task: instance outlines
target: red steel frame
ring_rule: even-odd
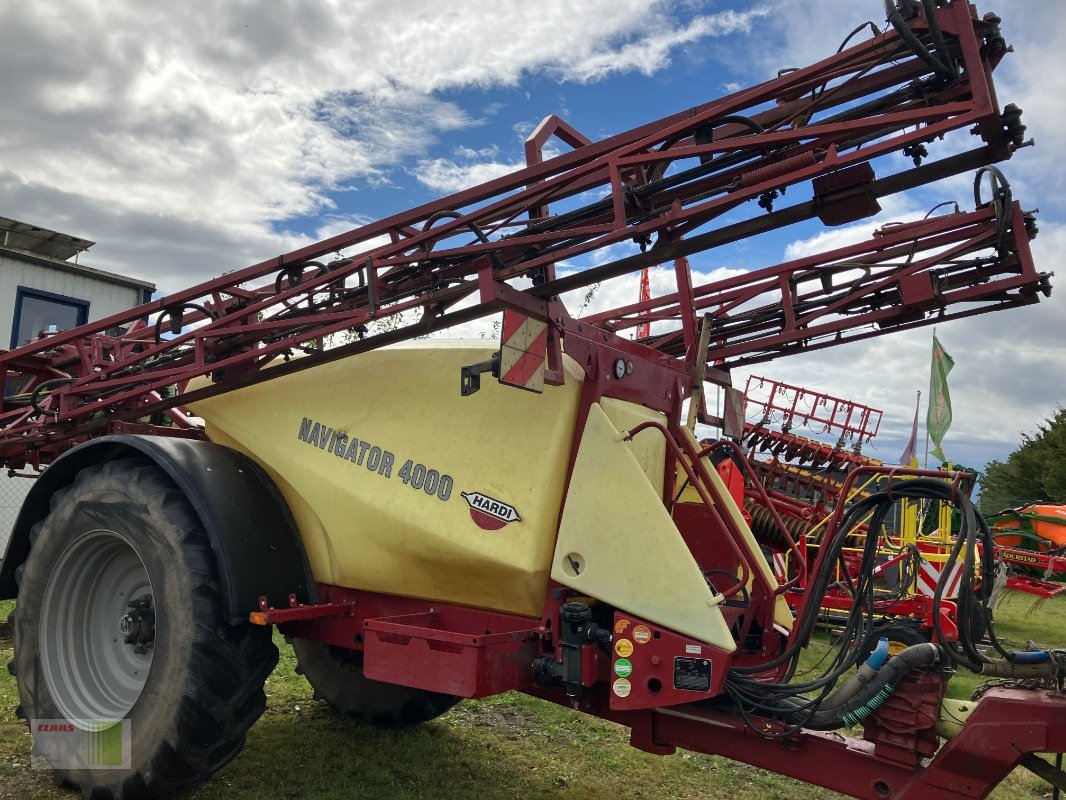
[[[527,144],[527,167],[505,177],[278,257],[78,329],[53,335],[0,356],[2,371],[23,388],[0,408],[0,459],[12,467],[48,464],[63,450],[95,434],[133,429],[168,435],[203,436],[181,410],[186,403],[511,308],[549,323],[547,382],[561,380],[562,349],[585,370],[570,468],[591,406],[603,396],[629,400],[663,412],[665,421],[639,425],[627,436],[664,436],[667,452],[663,497],[698,562],[722,563],[736,582],[720,589],[727,598],[746,593],[746,610],[722,609],[742,646],[735,655],[710,649],[716,683],[692,700],[715,696],[729,666],[765,664],[784,644],[773,622],[774,603],[781,591],[757,569],[761,556],[723,507],[704,457],[681,428],[681,405],[692,392],[699,316],[712,327],[707,380],[728,386],[728,367],[899,329],[1033,302],[1050,287],[1029,256],[1030,217],[1002,195],[974,210],[882,229],[871,241],[702,286],[694,286],[685,256],[810,218],[837,225],[874,214],[877,198],[1008,158],[1025,141],[1016,114],[999,112],[990,74],[1006,51],[995,17],[976,19],[969,3],[957,0],[935,9],[936,24],[920,15],[909,23],[914,34],[931,41],[944,32],[937,56],[959,64],[958,77],[945,81],[891,28],[807,68],[595,143],[555,117],[544,121]],[[518,688],[630,726],[634,745],[660,754],[681,746],[735,758],[865,798],[981,797],[1027,752],[1066,750],[1066,696],[990,690],[970,723],[924,767],[887,758],[883,751],[832,735],[786,730],[764,719],[758,733],[735,713],[687,704],[666,708],[650,681],[621,702],[608,691],[611,661],[592,646],[581,648],[583,693],[534,685],[533,658],[560,657],[560,608],[572,593],[551,583],[540,619],[319,585],[318,605],[251,609],[251,620],[289,633],[363,651],[367,676],[472,698]],[[576,321],[568,315],[559,294],[673,259],[678,292]],[[949,131],[973,128],[984,142],[976,149],[876,178],[870,161],[896,152],[914,156]],[[811,199],[700,233],[711,222],[755,199],[770,209],[780,190],[813,181]],[[641,253],[559,278],[554,264],[629,240],[642,245]],[[634,343],[617,333],[666,319],[678,331]],[[679,469],[701,499],[699,504],[673,502]],[[421,317],[375,334],[368,325],[408,311]],[[545,162],[543,146],[554,135],[575,149]],[[357,340],[324,350],[323,337],[354,329]],[[580,194],[605,190],[604,200],[575,209]],[[142,421],[159,412],[169,416],[169,428]],[[189,391],[189,380],[210,375],[212,384]],[[298,350],[308,357],[262,368]],[[519,291],[507,281],[529,277],[533,287]],[[780,680],[784,665],[765,676]]]
[[[787,431],[798,425],[803,427],[822,426],[818,432],[840,431],[842,440],[854,440],[857,445],[870,442],[878,432],[883,413],[875,408],[802,387],[750,374],[745,387],[745,397],[748,408],[761,408],[763,412],[761,425],[778,420],[783,430]]]
[[[531,166],[502,178],[278,257],[75,330],[61,333],[0,356],[0,367],[23,382],[27,396],[6,399],[0,415],[0,457],[12,466],[46,464],[71,443],[190,401],[494,313],[505,305],[552,322],[548,380],[558,380],[565,311],[555,299],[561,292],[816,216],[836,224],[876,212],[876,198],[1005,158],[1025,142],[1017,116],[999,113],[990,75],[1005,51],[996,19],[975,19],[968,4],[957,0],[935,12],[946,42],[944,55],[960,62],[960,77],[948,83],[938,79],[893,29],[809,67],[602,141],[590,142],[557,118],[542,123],[526,148]],[[678,265],[679,293],[589,320],[608,331],[638,326],[649,319],[679,319],[682,333],[655,344],[664,355],[676,356],[691,348],[696,313],[715,308],[714,361],[727,366],[877,333],[871,326],[908,326],[1032,302],[1047,280],[1036,273],[1028,253],[1024,214],[1016,207],[997,215],[989,208],[886,231],[867,247],[839,252],[849,263],[827,264],[814,257],[702,287],[691,287],[687,267]],[[978,131],[984,146],[877,179],[869,162],[880,156],[915,148],[959,128]],[[756,198],[815,178],[812,200],[702,233],[697,229]],[[646,252],[558,279],[555,263],[629,240],[653,245]],[[416,321],[327,350],[311,348],[324,337],[409,311],[422,315]],[[549,210],[597,187],[610,193],[600,203],[554,214]],[[997,257],[959,267],[951,262],[993,241],[1002,246]],[[543,162],[540,149],[553,134],[576,149]],[[770,301],[781,318],[765,322],[747,308]],[[263,365],[298,349],[309,355],[265,372]],[[215,384],[187,393],[189,379],[210,374]],[[915,248],[948,247],[942,256],[912,257]],[[851,260],[878,275],[856,283]],[[534,287],[519,292],[507,280],[532,277]],[[920,17],[910,23],[918,36],[928,35],[928,22]],[[481,301],[467,308],[456,305],[472,295]],[[128,332],[113,338],[105,332],[121,325]],[[799,290],[816,279],[822,291]],[[174,338],[158,337],[166,323]],[[792,302],[770,300],[783,292]]]
[[[693,314],[716,307],[713,358],[720,366],[733,366],[797,350],[823,347],[847,340],[879,335],[887,328],[904,328],[1035,302],[1047,279],[1032,264],[1025,216],[1016,202],[1005,215],[991,207],[895,227],[865,243],[694,288],[687,302],[680,302],[677,294],[656,298],[646,305],[660,307],[658,318],[672,317],[694,331]],[[23,391],[40,395],[31,403],[17,404],[7,397],[0,418],[0,456],[12,465],[49,463],[62,448],[113,423],[146,417],[151,413],[433,330],[432,321],[392,331],[261,370],[263,365],[300,347],[300,343],[369,321],[369,310],[315,310],[313,315],[278,312],[282,320],[252,324],[245,310],[234,311],[189,332],[154,343],[153,328],[140,321],[149,311],[179,307],[168,298],[117,317],[44,339],[0,356],[0,367],[28,382]],[[490,269],[481,273],[483,303],[454,313],[468,319],[504,305],[551,321],[551,342],[590,326],[610,331],[602,315],[574,322],[557,300],[543,302],[494,279]],[[636,344],[636,351],[682,374],[690,374],[695,348],[690,345],[685,361],[677,361],[679,341],[656,345],[657,355]],[[318,291],[295,286],[246,307],[252,309],[313,300]],[[781,303],[780,288],[816,281],[829,287],[798,294],[792,303]],[[107,337],[96,331],[132,321],[133,329],[123,337]],[[213,375],[215,384],[191,391],[184,390],[189,380],[200,375]],[[724,373],[712,371],[707,379],[725,386]],[[871,276],[862,286],[852,277],[856,270]],[[978,255],[1001,244],[1001,256]],[[174,414],[176,427],[189,428],[182,415]],[[323,301],[332,307],[350,304],[351,300]],[[761,298],[778,298],[745,311]],[[179,392],[166,399],[164,392],[175,385]],[[843,276],[840,288],[833,285],[834,276]],[[289,336],[278,329],[303,331]],[[160,315],[156,328],[168,319]]]
[[[891,482],[897,477],[934,477],[959,480],[958,473],[915,471],[905,467],[891,467],[838,449],[848,437],[856,441],[856,446],[871,439],[879,427],[882,411],[819,392],[753,375],[748,380],[745,395],[748,402],[764,411],[763,422],[746,425],[744,443],[752,454],[758,448],[772,452],[773,462],[756,461],[747,468],[752,476],[745,494],[770,514],[778,530],[787,534],[788,530],[778,514],[786,514],[809,525],[813,519],[829,516],[831,520],[824,533],[825,540],[832,536],[857,479],[883,475]],[[957,608],[954,602],[945,599],[937,608],[931,597],[919,596],[880,601],[875,605],[878,615],[916,619],[928,630],[935,630],[934,617],[939,617],[940,629],[948,639],[955,640],[958,634]],[[806,535],[798,535],[794,544],[790,536],[784,549],[792,551],[795,574],[785,585],[794,589],[786,596],[791,604],[801,610],[806,601],[807,578],[820,562],[808,563],[809,549],[823,549],[809,546]],[[823,432],[837,431],[841,433],[840,442],[834,447],[790,433],[773,431],[762,426],[774,410],[779,414],[781,425],[816,423],[823,426]],[[830,475],[840,469],[848,470],[844,482],[829,477],[795,475],[783,470],[779,460],[805,462],[813,469],[824,467]],[[839,590],[832,590],[821,599],[820,606],[829,611],[849,611],[854,603],[852,598]],[[778,480],[806,490],[807,494],[799,497],[766,490]],[[768,397],[753,402],[750,394],[753,382],[757,387],[769,382]],[[909,556],[904,553],[879,566],[877,570],[884,570]],[[824,416],[818,417],[818,407],[827,409]],[[779,393],[785,402],[774,402]]]

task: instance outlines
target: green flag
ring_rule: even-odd
[[[942,463],[948,461],[941,446],[952,419],[951,402],[946,378],[955,364],[943,348],[934,333],[927,421],[927,431],[934,444],[933,455]]]

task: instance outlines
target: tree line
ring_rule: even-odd
[[[992,460],[986,465],[981,481],[979,508],[983,514],[994,514],[1006,508],[1016,507],[1036,501],[1066,502],[1066,408],[1060,407],[1053,416],[1043,422],[1034,434],[1023,434],[1021,445],[1010,454],[1005,461]]]

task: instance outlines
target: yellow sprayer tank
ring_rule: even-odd
[[[489,358],[490,345],[435,343],[431,346],[387,348],[324,365],[196,403],[193,410],[204,418],[209,438],[247,453],[270,472],[295,515],[316,580],[331,584],[539,616],[544,600],[573,435],[581,381],[579,372],[571,366],[565,387],[546,387],[543,396],[492,385],[469,397],[459,396],[460,367]]]
[[[654,430],[628,440],[624,432],[647,420],[663,421],[663,415],[639,405],[604,397],[593,405],[574,454],[574,433],[584,374],[565,356],[565,383],[535,394],[488,382],[475,395],[460,396],[460,368],[489,358],[494,348],[474,342],[420,342],[344,359],[195,403],[210,439],[248,454],[271,474],[295,515],[315,579],[322,583],[532,616],[542,614],[549,579],[676,631],[731,651],[735,645],[718,606],[722,600],[708,585],[662,502],[666,442]],[[780,625],[792,621],[781,601]],[[573,477],[564,497],[572,457]]]

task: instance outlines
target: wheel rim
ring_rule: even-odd
[[[47,688],[62,716],[77,725],[124,719],[138,700],[149,675],[154,649],[154,595],[148,572],[132,544],[114,531],[98,530],[81,535],[64,550],[50,576],[43,596],[40,633],[40,664]]]

